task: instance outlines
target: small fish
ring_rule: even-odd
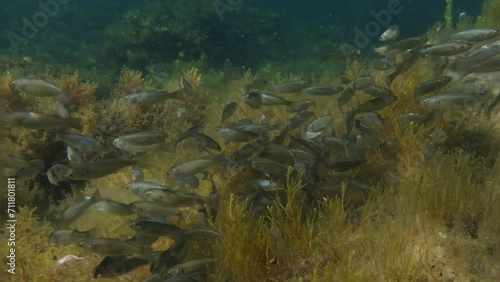
[[[237,109],[237,103],[235,102],[231,102],[225,106],[222,112],[221,125],[225,122],[224,121],[231,117],[236,111]]]
[[[304,111],[299,113],[286,122],[287,130],[292,130],[299,127],[312,117],[314,116],[314,112],[308,111]]]
[[[443,93],[426,98],[421,101],[420,104],[424,105],[428,108],[432,110],[445,110],[452,109],[458,107],[460,108],[465,107],[473,106],[477,105],[479,101],[477,97],[474,95],[465,94],[461,93]]]
[[[56,133],[55,141],[61,141],[72,147],[81,153],[96,152],[102,153],[106,150],[103,144],[93,138],[87,136],[67,134],[62,134]]]
[[[299,80],[297,81],[293,81],[287,82],[274,86],[274,90],[279,93],[286,94],[291,93],[295,93],[299,92],[303,89],[306,88],[309,83],[309,82],[303,80]]]
[[[175,142],[176,147],[177,146],[181,143],[184,149],[187,145],[193,144],[200,150],[212,150],[221,151],[222,149],[220,145],[213,139],[207,135],[206,134],[195,132],[197,133],[193,133],[190,135],[184,135]]]
[[[393,92],[390,90],[386,88],[374,85],[372,85],[363,89],[362,92],[366,94],[373,97],[378,97],[386,99],[389,99],[394,96]]]
[[[420,45],[424,44],[429,40],[424,36],[417,36],[419,37],[414,37],[403,39],[397,42],[390,46],[390,49],[395,50],[393,49],[400,50],[405,50],[412,49]]]
[[[245,125],[237,127],[236,128],[240,130],[257,134],[261,134],[266,133],[270,131],[277,130],[279,126],[278,125],[264,124],[251,124],[249,125]]]
[[[134,213],[130,210],[128,205],[123,203],[119,202],[109,199],[105,199],[93,205],[93,208],[97,210],[102,212],[106,212],[113,215],[122,216],[127,216],[132,214]]]
[[[93,278],[112,278],[120,276],[129,272],[141,266],[148,264],[149,261],[146,259],[130,257],[123,255],[116,256],[106,256],[93,270]]]
[[[339,85],[325,85],[321,86],[315,86],[311,87],[301,90],[301,93],[318,96],[325,96],[334,95],[340,93],[343,89],[343,87]]]
[[[104,159],[71,167],[66,175],[66,179],[77,180],[86,180],[100,178],[108,175],[114,173],[119,170],[126,167],[135,165],[139,162],[135,159],[119,158],[113,158],[109,159]]]
[[[347,113],[346,119],[346,123],[347,135],[350,135],[351,131],[354,126],[354,118],[357,114],[367,112],[371,112],[383,109],[384,108],[391,104],[396,100],[396,96],[391,96],[393,97],[383,98],[380,97],[372,99],[358,106],[358,108],[352,111]]]
[[[184,177],[192,175],[206,170],[207,168],[216,164],[222,163],[227,160],[223,153],[218,155],[210,155],[204,158],[186,161],[171,168],[168,172],[169,175],[175,177]]]
[[[68,172],[70,168],[67,166],[61,164],[57,164],[49,168],[46,173],[49,181],[51,183],[54,185],[59,186],[61,182],[66,180],[66,175]]]
[[[414,98],[416,98],[426,94],[437,90],[440,89],[448,84],[452,79],[450,76],[441,76],[441,77],[427,81],[424,82],[418,85],[413,94]]]
[[[374,85],[374,83],[375,83],[371,77],[367,76],[360,76],[362,77],[358,77],[352,81],[349,85],[350,88],[354,90],[362,90],[370,86]]]
[[[118,148],[133,154],[151,151],[161,148],[164,144],[167,137],[167,133],[156,131],[145,131],[147,132],[142,132],[125,135],[119,137],[113,140],[113,144]]]
[[[102,154],[101,152],[89,151],[84,151],[86,150],[81,151],[71,146],[67,146],[67,158],[71,165],[77,165],[94,161],[94,160]]]
[[[80,231],[73,229],[62,229],[53,231],[49,236],[49,240],[59,245],[68,245],[73,244],[81,240],[89,238],[96,234],[96,228],[95,228],[85,231]]]
[[[169,93],[164,91],[145,91],[147,92],[136,93],[130,94],[124,97],[125,101],[130,104],[141,105],[145,105],[149,106],[165,101],[169,99],[174,99],[181,100],[184,98],[178,95],[178,92]]]
[[[248,132],[234,128],[224,127],[220,126],[215,128],[216,133],[223,138],[229,141],[234,142],[247,142],[258,138],[259,136],[256,134],[249,132]]]
[[[254,108],[260,108],[260,106],[262,106],[289,105],[292,103],[278,96],[271,94],[264,93],[250,92],[251,93],[244,94],[242,97],[244,102],[248,105]]]
[[[450,67],[456,70],[463,70],[469,68],[478,64],[485,60],[486,60],[500,54],[500,40],[493,43],[478,48],[472,52],[467,56],[452,63]]]
[[[163,275],[167,277],[188,276],[193,276],[204,273],[212,273],[215,269],[215,259],[210,257],[208,258],[199,259],[175,265],[169,268]]]
[[[81,118],[63,118],[56,115],[46,114],[42,113],[24,112],[15,112],[13,113],[9,113],[4,116],[4,120],[6,123],[6,125],[14,126],[18,126],[30,129],[53,129],[68,128],[68,127],[80,130],[82,129]]]
[[[397,25],[391,25],[379,38],[379,40],[384,42],[387,41],[391,41],[398,37],[399,35],[399,26]]]
[[[260,171],[269,176],[281,177],[282,176],[286,173],[287,168],[286,164],[285,164],[268,159],[264,158],[257,158],[253,160],[252,159],[251,164],[252,168],[256,170]]]
[[[473,28],[475,29],[470,29],[458,32],[451,35],[451,40],[462,40],[466,41],[475,42],[487,40],[495,37],[499,34],[499,30],[490,28]]]
[[[423,48],[420,52],[422,54],[427,55],[450,56],[456,55],[467,51],[471,49],[472,47],[472,43],[456,42],[446,42],[448,43],[443,43],[432,45],[428,45]]]
[[[350,101],[354,95],[354,93],[353,89],[349,87],[350,88],[346,88],[340,95],[338,99],[338,106],[341,113],[344,113],[342,107]]]
[[[31,79],[25,78],[23,79],[19,79],[12,81],[11,85],[13,89],[33,96],[40,97],[54,97],[62,95],[65,93],[62,89],[51,84],[45,81],[37,79]]]
[[[145,194],[148,190],[155,189],[168,189],[168,188],[162,185],[153,182],[143,181],[136,181],[129,183],[126,185],[126,189],[131,193],[137,195],[145,195]]]
[[[103,256],[119,256],[124,255],[134,257],[143,257],[148,255],[151,253],[151,249],[147,247],[138,246],[128,242],[116,239],[106,238],[94,238],[92,239],[85,239],[77,242],[77,246],[83,249],[88,252],[91,252],[99,254]]]
[[[175,225],[164,222],[157,221],[153,220],[138,220],[130,223],[129,227],[136,231],[136,232],[146,234],[152,236],[157,236],[159,237],[166,236],[177,241],[185,235],[187,231]]]
[[[61,228],[66,227],[70,225],[84,214],[87,209],[94,204],[102,200],[99,190],[97,189],[92,197],[85,197],[84,200],[74,205],[69,206],[59,213],[56,216],[53,223],[56,227]]]
[[[307,110],[310,106],[314,105],[315,107],[316,105],[314,101],[306,100],[300,100],[302,101],[297,101],[291,102],[289,106],[287,108],[287,112],[301,112]]]
[[[500,71],[500,57],[493,57],[493,58],[483,61],[480,63],[467,69],[461,74],[461,78],[460,79],[472,73],[488,73],[498,71]]]
[[[215,243],[215,241],[221,237],[221,233],[213,228],[210,228],[206,227],[204,228],[200,228],[194,229],[190,231],[185,234],[185,238],[189,240],[196,240],[208,242]]]
[[[307,131],[312,132],[319,132],[325,129],[332,123],[333,119],[333,117],[331,113],[328,114],[328,115],[318,118],[308,125],[307,130]]]
[[[250,84],[246,84],[245,87],[245,92],[249,92],[251,90],[263,90],[267,87],[268,83],[268,81],[264,79],[254,79]]]
[[[420,51],[423,47],[423,45],[418,45],[415,47],[407,51],[402,60],[396,67],[394,71],[387,77],[386,83],[390,86],[395,78],[402,73],[403,73],[412,67],[416,62],[421,55]]]

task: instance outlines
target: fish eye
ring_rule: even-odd
[[[83,245],[83,242],[79,242],[76,244],[80,247],[83,247],[84,243]]]

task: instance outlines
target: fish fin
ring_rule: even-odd
[[[91,200],[95,202],[95,203],[105,200],[102,196],[101,197],[100,191],[99,189],[95,189],[97,190],[95,191],[93,196],[92,196]]]

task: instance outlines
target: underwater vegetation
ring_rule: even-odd
[[[317,75],[298,69],[296,73],[280,73],[269,64],[255,70],[226,66],[223,72],[204,72],[179,60],[169,66],[173,74],[147,75],[138,67],[149,52],[130,45],[125,66],[114,66],[115,82],[108,97],[98,97],[100,85],[77,70],[58,72],[38,67],[36,62],[5,60],[0,83],[1,182],[16,177],[16,275],[1,272],[1,281],[164,281],[170,278],[197,281],[494,281],[500,277],[500,162],[499,53],[498,16],[499,1],[486,1],[483,16],[443,30],[430,28],[424,43],[420,37],[412,47],[398,49],[405,39],[387,43],[386,53],[378,59],[387,61],[380,70],[363,55],[347,63],[343,73]],[[146,23],[137,11],[130,14],[130,33],[139,29],[153,34],[136,38],[150,43],[159,31],[170,35],[168,28],[177,26],[158,18],[159,24]],[[125,35],[114,31],[113,45],[122,43]],[[185,55],[188,62],[205,50]],[[1,254],[10,253],[7,244],[0,245]],[[1,231],[0,240],[8,241],[9,232]],[[0,202],[7,203],[7,194],[2,192]],[[1,263],[7,266],[8,258],[2,255]]]

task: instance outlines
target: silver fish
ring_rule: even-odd
[[[103,144],[93,138],[87,136],[67,134],[61,134],[57,133],[54,141],[61,141],[74,148],[79,152],[83,153],[92,152],[97,152],[101,153],[106,150]]]
[[[399,26],[397,25],[392,25],[394,26],[390,26],[379,38],[379,40],[384,42],[387,41],[391,41],[398,37],[399,35]]]
[[[237,107],[237,103],[236,102],[232,102],[228,104],[224,107],[224,108],[222,112],[221,125],[225,122],[224,121],[231,117],[236,111]]]
[[[443,76],[438,78],[427,81],[424,82],[418,85],[413,94],[414,98],[418,97],[437,90],[443,87],[449,83],[452,79],[450,76]]]
[[[143,233],[148,235],[161,237],[162,236],[166,236],[175,240],[182,238],[187,231],[175,225],[164,222],[157,221],[153,220],[138,220],[130,223],[129,227],[139,233]]]
[[[468,69],[463,73],[462,72],[461,78],[462,78],[472,73],[488,73],[498,71],[500,71],[500,57],[495,57],[490,59],[489,59],[478,64]]]
[[[333,117],[331,113],[328,114],[328,115],[321,117],[315,120],[310,124],[308,125],[307,130],[307,131],[312,132],[319,132],[325,129],[332,123],[333,119]]]
[[[29,79],[25,78],[23,79],[19,79],[12,81],[11,86],[18,91],[34,96],[41,97],[55,97],[64,94],[64,91],[60,88],[53,85],[45,81],[37,79]]]
[[[443,43],[432,45],[425,46],[420,52],[421,52],[421,54],[429,55],[450,56],[462,53],[472,48],[472,43],[456,42],[446,42],[448,43]]]
[[[100,178],[108,175],[114,173],[119,170],[126,167],[135,165],[138,163],[137,160],[132,159],[120,158],[114,158],[110,159],[104,159],[71,167],[65,177],[72,180],[86,180]]]
[[[433,110],[435,109],[442,110],[453,109],[457,107],[463,108],[464,107],[472,107],[478,105],[479,99],[475,95],[459,93],[443,93],[445,94],[440,94],[429,97],[422,100],[420,104],[424,105],[428,108]]]
[[[225,127],[220,126],[215,128],[216,133],[223,138],[229,141],[234,142],[247,142],[258,138],[258,135],[253,133],[233,128]]]
[[[454,62],[450,67],[453,69],[463,70],[471,67],[478,64],[483,61],[487,59],[491,58],[499,54],[500,54],[500,40],[493,43],[478,48],[472,52],[467,56]]]
[[[53,231],[49,236],[49,240],[59,245],[68,245],[73,244],[81,240],[86,239],[92,237],[93,234],[96,233],[96,229],[95,228],[85,231],[80,231],[73,229],[62,229]]]
[[[148,190],[155,189],[168,189],[168,188],[162,185],[156,183],[144,181],[136,181],[134,182],[129,183],[126,185],[126,189],[131,193],[137,195],[145,195],[145,194]]]
[[[165,101],[169,99],[176,99],[180,100],[184,98],[178,96],[178,92],[169,93],[165,91],[147,91],[145,92],[129,94],[124,98],[126,102],[130,104],[143,105],[153,105]]]
[[[293,81],[287,82],[274,86],[274,90],[279,93],[285,94],[290,93],[294,93],[299,92],[303,89],[306,88],[309,83],[307,81],[301,80],[297,80],[299,81]]]
[[[190,160],[174,166],[168,172],[169,176],[180,177],[184,177],[188,176],[204,171],[211,166],[220,163],[224,162],[226,159],[223,153],[219,155],[212,155],[200,159]]]
[[[139,153],[151,151],[161,148],[164,144],[167,137],[167,133],[156,131],[145,131],[147,132],[142,132],[125,135],[119,137],[113,140],[113,144],[118,148],[123,150],[134,154]]]
[[[343,89],[343,87],[339,85],[323,85],[321,86],[315,86],[307,88],[302,90],[301,93],[312,95],[320,96],[327,95],[334,95],[340,93]]]
[[[291,102],[289,106],[287,108],[287,112],[301,112],[306,110],[311,106],[313,105],[316,106],[314,101],[304,100],[300,101],[297,101]]]
[[[56,115],[46,114],[42,113],[24,112],[15,112],[6,114],[4,118],[7,125],[14,126],[18,126],[30,129],[51,129],[68,128],[68,127],[80,130],[82,129],[81,120],[80,118],[63,118]]]
[[[211,258],[206,258],[194,260],[187,262],[175,265],[168,269],[164,275],[168,277],[185,276],[193,276],[199,274],[215,271],[215,259],[210,257]]]
[[[66,175],[69,170],[69,167],[61,164],[58,164],[51,167],[47,170],[47,175],[49,182],[50,182],[54,185],[59,186],[61,182],[66,180]]]
[[[462,40],[475,42],[480,41],[487,40],[496,37],[499,33],[500,32],[496,29],[488,28],[473,28],[475,29],[470,29],[458,32],[451,35],[451,40]]]
[[[116,239],[106,238],[95,238],[93,239],[89,239],[78,241],[77,245],[86,251],[95,253],[99,254],[103,256],[116,256],[125,255],[133,257],[142,257],[147,255],[151,253],[151,249],[148,247],[144,247],[138,246],[128,242]]]
[[[59,228],[66,227],[70,225],[84,214],[87,209],[94,204],[102,200],[99,190],[96,190],[92,197],[87,197],[82,201],[74,205],[69,206],[59,213],[56,216],[54,220],[54,225]]]

